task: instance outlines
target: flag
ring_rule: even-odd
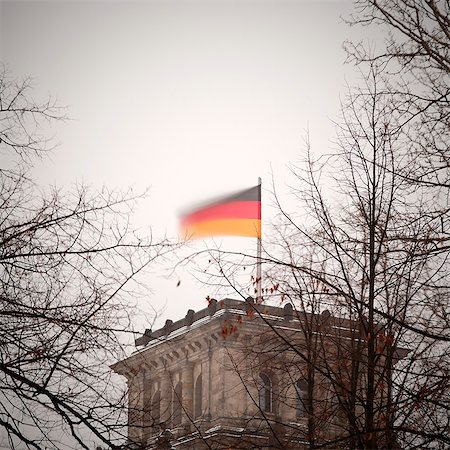
[[[181,234],[184,239],[192,239],[211,236],[224,236],[228,235],[256,237],[261,238],[261,184],[257,186],[244,190],[209,203],[183,215],[181,219]]]

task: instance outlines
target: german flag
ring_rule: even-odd
[[[251,188],[216,200],[183,215],[181,219],[181,234],[184,239],[192,239],[211,236],[225,236],[229,235],[254,237],[261,238],[261,184]]]

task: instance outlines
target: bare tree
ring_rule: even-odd
[[[448,253],[435,233],[447,233],[446,228],[436,229],[436,202],[430,202],[430,188],[414,178],[416,167],[405,150],[404,116],[397,103],[397,92],[391,92],[377,64],[371,64],[363,85],[350,90],[339,121],[336,152],[315,160],[308,151],[303,165],[292,169],[297,183],[294,192],[298,201],[297,210],[288,212],[277,197],[281,218],[275,226],[273,242],[265,248],[266,283],[262,293],[267,298],[291,301],[302,325],[302,339],[286,337],[270,324],[263,346],[250,345],[249,352],[254,362],[251,373],[272,363],[276,373],[291,374],[292,380],[301,373],[307,381],[306,386],[308,407],[304,411],[305,428],[295,428],[289,423],[279,424],[312,447],[368,449],[404,447],[411,448],[446,448],[449,443],[450,412],[448,408],[450,381],[448,370],[450,356],[448,286]],[[210,260],[220,268],[215,275],[208,269],[213,284],[224,279],[238,293],[249,292],[235,283],[244,269],[255,261],[234,255],[212,252]],[[321,314],[326,308],[334,318],[347,321],[345,327],[331,321],[328,327],[322,324]],[[325,433],[332,424],[340,428],[333,435]],[[279,388],[279,402],[283,403],[286,397]],[[330,335],[330,328],[341,331]]]
[[[356,13],[348,22],[365,26],[385,25],[389,32],[385,48],[379,55],[367,50],[362,44],[347,43],[349,58],[361,66],[365,76],[365,86],[358,89],[352,87],[338,123],[338,152],[315,160],[308,154],[303,167],[292,169],[299,182],[295,193],[299,201],[299,213],[289,214],[278,201],[283,221],[276,226],[278,252],[272,248],[266,262],[271,268],[271,277],[284,296],[292,298],[300,311],[305,311],[304,299],[319,296],[321,305],[360,323],[362,336],[357,332],[352,339],[352,352],[346,355],[347,348],[338,349],[339,360],[314,364],[315,371],[327,370],[340,406],[346,418],[341,441],[325,442],[318,445],[345,445],[354,448],[375,448],[396,446],[446,448],[448,444],[450,413],[448,408],[450,380],[447,367],[449,362],[448,244],[449,238],[449,98],[449,2],[395,1],[356,1]],[[395,365],[402,347],[409,350],[409,356]],[[330,190],[323,179],[335,181]],[[305,348],[300,351],[305,358],[309,351]],[[306,310],[315,309],[310,301]]]
[[[387,31],[384,47],[376,53],[367,49],[363,43],[346,43],[349,60],[361,65],[369,62],[382,70],[387,90],[391,93],[397,111],[401,117],[397,126],[404,142],[402,155],[409,159],[409,163],[414,169],[407,176],[409,181],[420,189],[427,188],[429,193],[427,197],[430,232],[428,239],[435,239],[436,247],[448,251],[448,230],[449,216],[448,211],[450,180],[448,144],[450,140],[450,36],[450,7],[448,1],[429,0],[425,1],[411,0],[390,1],[356,0],[355,5],[355,13],[347,20],[352,26],[377,27]]]
[[[124,398],[110,381],[111,374],[108,365],[122,356],[121,333],[131,329],[130,314],[132,307],[129,294],[140,286],[133,283],[137,275],[168,248],[165,242],[154,242],[151,235],[139,236],[133,230],[130,219],[134,204],[141,196],[131,192],[109,191],[93,192],[83,185],[68,191],[56,188],[42,189],[31,178],[32,163],[52,148],[52,141],[46,138],[45,122],[64,119],[64,111],[51,100],[40,103],[32,100],[30,79],[18,83],[4,69],[0,76],[0,149],[7,164],[0,171],[0,257],[1,269],[0,286],[1,320],[0,345],[0,425],[11,448],[88,448],[85,437],[91,435],[103,446],[119,449],[126,419],[123,415]]]
[[[448,285],[448,255],[441,246],[437,253],[434,229],[434,205],[428,205],[429,191],[420,189],[413,182],[415,166],[405,154],[404,131],[400,125],[404,114],[397,109],[396,94],[387,89],[377,65],[372,65],[364,87],[351,90],[338,125],[338,152],[315,161],[308,153],[304,168],[293,168],[300,187],[295,190],[305,220],[300,222],[278,205],[287,225],[278,239],[281,256],[271,259],[276,262],[279,283],[286,292],[298,290],[299,274],[306,274],[310,282],[302,284],[302,295],[320,294],[321,301],[337,315],[342,314],[360,324],[361,330],[351,337],[350,354],[348,346],[338,349],[340,363],[323,361],[320,367],[326,367],[337,398],[346,418],[345,433],[341,436],[350,447],[371,449],[397,446],[398,439],[409,447],[431,445],[443,448],[448,445],[449,415],[449,379],[447,370],[449,355],[448,301],[443,301]],[[399,348],[409,349],[409,355],[394,368],[394,364],[399,357]],[[323,181],[327,176],[334,184],[330,190]]]

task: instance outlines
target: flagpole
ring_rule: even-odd
[[[262,273],[261,269],[262,247],[262,222],[261,211],[260,209],[261,229],[261,235],[257,239],[257,248],[256,271],[256,279],[257,283],[256,284],[257,288],[256,303],[262,303]],[[262,189],[261,185],[262,183],[261,177],[258,177],[258,184],[260,187],[260,208],[262,208]]]

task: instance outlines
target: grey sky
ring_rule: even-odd
[[[286,165],[298,159],[305,129],[309,126],[314,152],[325,152],[330,146],[334,128],[329,119],[335,118],[339,108],[339,95],[345,91],[345,77],[352,79],[354,68],[343,65],[345,57],[341,42],[353,33],[340,19],[352,9],[349,1],[184,1],[167,0],[130,2],[1,2],[1,59],[16,76],[30,75],[35,78],[36,96],[56,95],[74,120],[55,126],[60,145],[51,158],[35,168],[35,176],[44,184],[70,185],[82,181],[99,188],[103,184],[124,190],[131,186],[139,191],[150,185],[150,198],[140,205],[135,221],[139,227],[152,227],[156,234],[177,235],[177,212],[191,204],[256,184],[259,175],[268,189],[271,167],[281,187],[286,182]],[[172,278],[148,277],[155,294],[149,301],[158,306],[168,303],[164,318],[178,319],[189,308],[200,309],[209,290],[182,273]],[[224,242],[245,252],[254,248],[254,240],[243,238]],[[264,192],[263,219],[269,221],[273,213]],[[180,276],[183,283],[175,287]]]

